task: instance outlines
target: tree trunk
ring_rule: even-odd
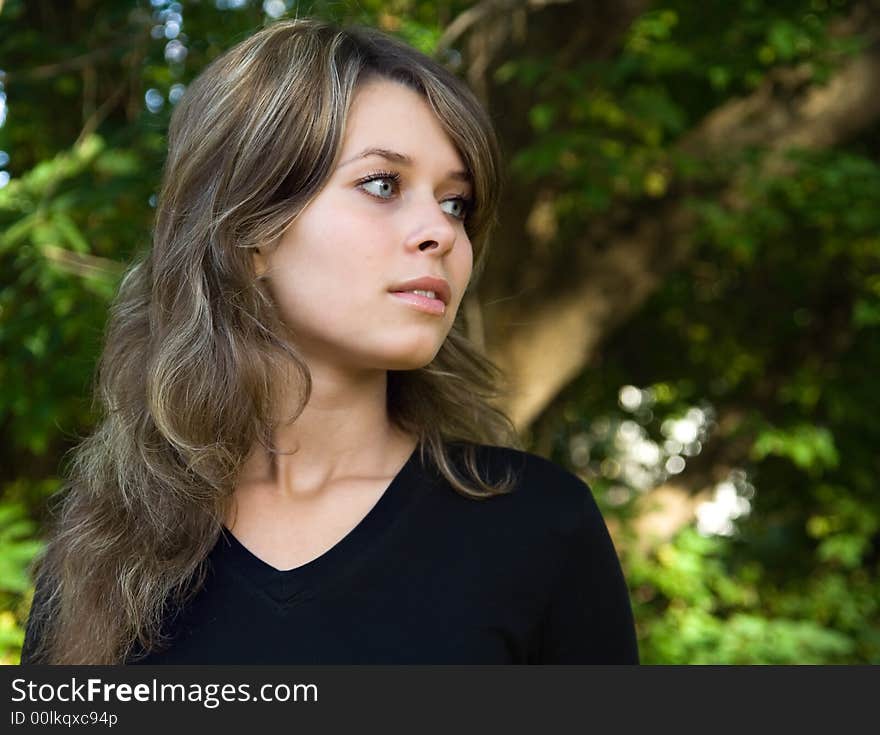
[[[666,275],[689,257],[695,215],[684,206],[684,191],[675,192],[653,206],[640,208],[635,220],[622,223],[597,222],[578,240],[553,256],[540,224],[553,197],[524,188],[506,189],[490,259],[476,295],[465,307],[471,335],[510,376],[511,393],[504,407],[522,432],[589,363],[607,334],[633,314],[662,283]],[[781,154],[789,147],[823,149],[844,142],[880,119],[880,53],[874,48],[846,62],[825,85],[811,84],[803,67],[776,71],[751,96],[732,100],[710,114],[677,145],[678,152],[710,161],[732,159],[749,145],[767,148],[766,167],[776,170],[785,165]],[[482,93],[496,124],[506,156],[528,144],[532,135],[527,115],[533,102],[517,90],[492,82],[494,69],[524,52],[547,56],[562,64],[574,59],[606,57],[614,52],[619,39],[647,3],[641,2],[560,3],[534,10],[541,3],[488,3],[508,10],[503,16],[486,10],[475,22],[470,38],[470,83]],[[737,175],[733,171],[718,196],[735,198]]]

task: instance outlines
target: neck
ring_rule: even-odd
[[[331,487],[334,482],[347,478],[392,476],[399,468],[401,456],[406,457],[415,447],[415,438],[401,431],[389,419],[387,409],[387,370],[360,371],[355,373],[334,369],[310,367],[312,378],[312,392],[305,408],[292,424],[278,426],[273,437],[276,448],[281,452],[273,457],[259,444],[255,446],[242,468],[240,482],[268,487],[279,494],[293,498],[315,495]],[[293,412],[295,403],[286,398],[280,402],[289,417]]]

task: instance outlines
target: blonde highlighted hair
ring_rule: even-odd
[[[74,448],[61,491],[54,499],[47,547],[37,572],[30,662],[60,664],[116,664],[164,645],[162,622],[167,612],[185,603],[205,580],[204,560],[218,539],[241,465],[257,442],[273,453],[275,393],[293,375],[300,400],[297,416],[310,398],[309,370],[282,324],[264,283],[255,276],[251,250],[274,242],[324,185],[340,153],[347,112],[357,87],[374,76],[397,81],[423,94],[473,177],[474,206],[465,224],[475,251],[472,284],[483,268],[499,195],[499,149],[489,117],[466,85],[438,62],[379,30],[309,19],[272,23],[217,58],[192,82],[173,113],[152,245],[138,256],[124,276],[110,310],[93,396],[104,415],[94,432]],[[504,375],[465,337],[460,313],[435,359],[422,369],[388,372],[388,413],[395,425],[419,438],[420,459],[432,462],[458,493],[481,499],[510,490],[512,476],[492,482],[479,474],[475,444],[520,446],[515,427],[495,404]],[[448,442],[461,442],[463,462],[454,461]]]

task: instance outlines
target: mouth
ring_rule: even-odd
[[[392,293],[399,294],[405,293],[432,301],[439,301],[445,306],[449,304],[451,299],[451,290],[448,282],[444,279],[432,276],[424,276],[399,283],[393,286],[389,289]]]
[[[432,292],[428,292],[400,291],[392,291],[391,295],[408,305],[426,313],[441,316],[446,313],[446,304]]]

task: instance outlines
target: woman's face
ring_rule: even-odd
[[[457,151],[423,97],[405,86],[388,80],[373,80],[360,87],[352,101],[339,164],[322,190],[287,229],[274,250],[254,254],[256,272],[264,274],[281,315],[309,363],[323,361],[350,368],[407,370],[421,367],[432,361],[450,330],[471,275],[473,260],[472,248],[462,219],[467,213],[471,184],[460,177],[465,168]],[[419,296],[392,294],[394,287],[427,275],[448,282],[447,304],[432,303],[436,314],[417,306]],[[409,157],[409,163],[363,152],[375,148]]]

